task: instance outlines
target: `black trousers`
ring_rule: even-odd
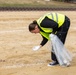
[[[68,31],[68,30],[70,26],[70,19],[67,17],[65,17],[65,22],[63,24],[58,30],[56,34],[58,37],[62,42],[64,45],[65,42]],[[57,61],[58,63],[56,56],[52,51],[51,53],[51,57],[53,61]],[[53,47],[52,48],[53,50]]]

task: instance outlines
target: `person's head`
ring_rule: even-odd
[[[33,21],[33,23],[29,24],[29,31],[32,33],[40,33],[40,30],[38,26],[37,21]]]

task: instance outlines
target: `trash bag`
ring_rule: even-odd
[[[54,34],[50,34],[50,37],[49,35],[51,42],[52,46],[54,50],[53,52],[54,52],[61,67],[62,66],[69,66],[71,61],[72,61],[72,56],[70,52],[64,47],[64,45],[58,37]]]

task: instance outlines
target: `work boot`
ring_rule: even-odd
[[[48,66],[54,66],[60,64],[58,62],[54,61],[50,63],[49,62]]]

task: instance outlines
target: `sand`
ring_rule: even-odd
[[[76,75],[76,24],[75,26],[76,22],[76,12],[74,11],[52,11],[54,12],[58,12],[66,15],[70,18],[71,22],[71,24],[67,37],[66,41],[65,46],[72,54],[73,55],[73,59],[71,63],[71,66],[69,67],[62,67],[58,65],[53,67],[46,66],[51,62],[51,56],[50,51],[48,47],[49,47],[49,42],[43,47],[38,51],[33,51],[32,48],[37,45],[39,45],[42,39],[41,35],[39,34],[33,34],[28,31],[28,26],[33,20],[37,19],[44,14],[48,12],[51,12],[49,11],[0,11],[0,75]]]

